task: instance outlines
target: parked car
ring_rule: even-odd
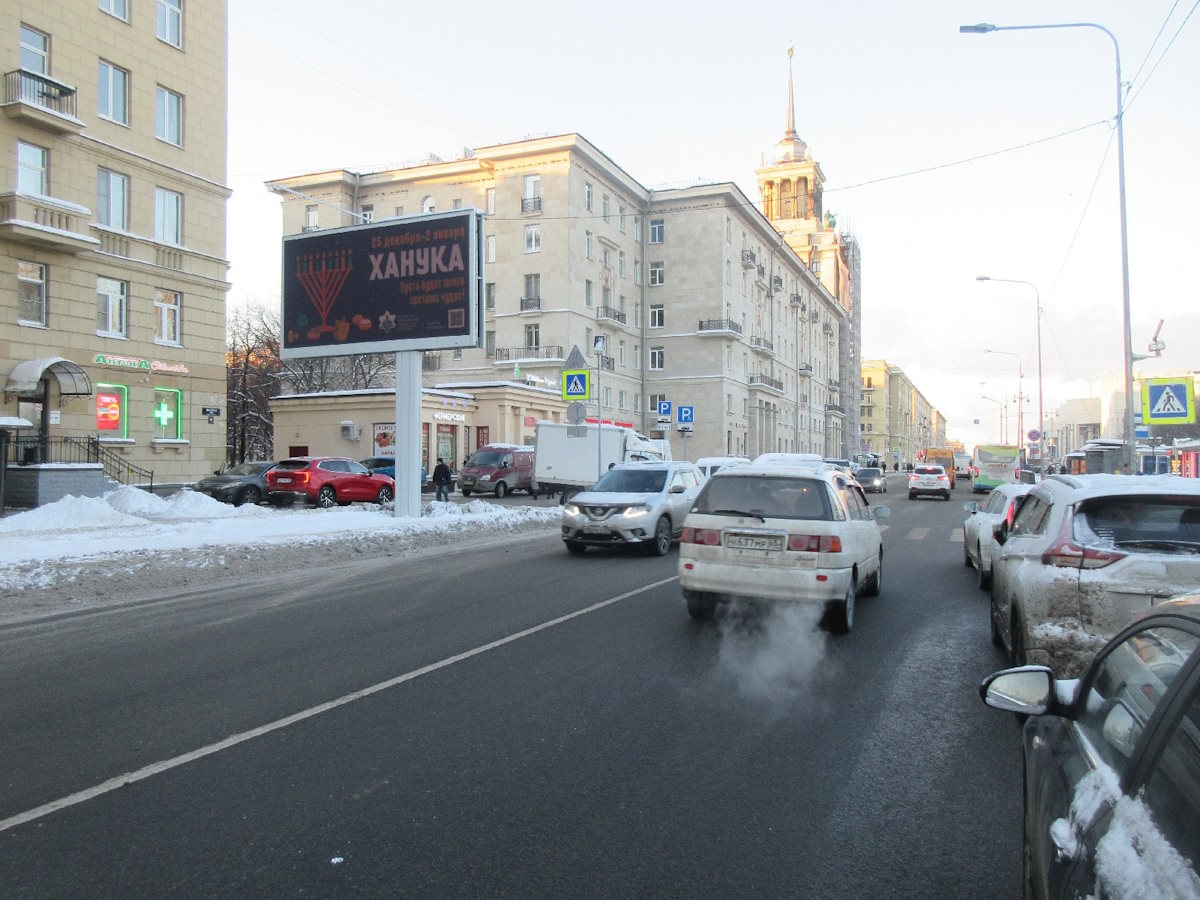
[[[828,469],[819,459],[815,465],[790,467],[767,464],[732,468],[716,473],[704,486],[684,522],[680,545],[679,578],[689,614],[696,619],[711,619],[719,604],[745,598],[782,603],[823,604],[836,630],[847,633],[853,628],[856,597],[860,592],[872,597],[881,591],[883,548],[878,519],[889,515],[888,507],[871,508],[860,485],[840,469]]]
[[[1007,648],[1016,663],[1052,664],[1064,676],[1078,673],[1086,660],[1136,614],[1168,598],[1200,588],[1200,480],[1165,475],[1137,476],[1097,475],[1050,475],[1032,487],[1010,528],[1004,521],[993,528],[1001,549],[992,562],[991,623],[993,643]]]
[[[373,456],[359,461],[373,473],[385,475],[395,480],[395,456]],[[420,487],[424,489],[428,481],[426,467],[420,466]]]
[[[968,567],[975,567],[978,572],[978,585],[981,590],[989,590],[991,583],[992,563],[999,550],[993,527],[1003,521],[1011,526],[1019,509],[1032,485],[1020,483],[1002,484],[992,490],[982,502],[973,500],[964,504],[963,509],[969,514],[963,526],[964,554],[964,564]]]
[[[886,475],[880,468],[860,466],[854,473],[855,477],[859,482],[865,492],[887,492]]]
[[[325,508],[357,501],[390,502],[394,497],[394,482],[391,477],[373,473],[358,461],[343,457],[296,457],[281,461],[267,473],[268,500],[275,504],[303,501]]]
[[[530,446],[509,444],[488,444],[477,449],[467,458],[458,474],[458,485],[463,497],[469,497],[473,493],[493,493],[499,499],[514,490],[522,490],[536,497],[537,491],[534,475],[534,448]]]
[[[696,462],[696,466],[703,478],[707,478],[724,467],[744,465],[748,465],[750,461],[747,457],[739,456],[716,456],[712,457],[701,457]]]
[[[694,464],[682,461],[620,463],[614,465],[588,490],[574,495],[563,505],[562,536],[568,551],[575,554],[583,553],[589,545],[606,547],[642,544],[654,555],[665,555],[682,530],[684,520],[699,491],[701,478]]]
[[[908,480],[908,496],[910,500],[925,495],[941,496],[944,500],[949,501],[952,488],[951,479],[942,465],[919,464],[913,467]]]
[[[1050,668],[1028,665],[994,674],[981,683],[980,694],[989,706],[1030,717],[1023,727],[1024,787],[1024,896],[1033,898],[1120,897],[1194,897],[1200,895],[1200,654],[1200,594],[1152,606],[1102,647],[1079,680],[1059,681]]]
[[[217,470],[213,475],[200,480],[192,487],[195,491],[207,494],[215,499],[238,506],[245,503],[258,504],[266,497],[268,489],[265,476],[267,471],[276,465],[275,461],[244,462],[230,468]]]

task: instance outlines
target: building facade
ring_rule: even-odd
[[[468,150],[455,160],[429,159],[411,166],[364,174],[340,170],[270,181],[282,201],[284,234],[474,205],[485,213],[485,317],[483,347],[425,354],[425,387],[445,389],[501,379],[558,387],[567,356],[578,346],[596,374],[590,415],[635,427],[653,437],[670,437],[676,456],[748,455],[784,450],[845,456],[847,439],[842,393],[842,341],[849,319],[847,311],[761,212],[733,183],[658,190],[647,189],[581,135],[568,134]],[[694,410],[693,431],[685,439],[677,429],[680,406]],[[658,410],[665,400],[675,412],[669,425],[659,426]]]
[[[861,364],[861,381],[859,411],[862,424],[862,441],[868,452],[877,455],[891,465],[897,464],[902,468],[918,461],[920,452],[929,447],[943,447],[947,445],[946,420],[929,402],[902,369],[883,360],[864,360]]]
[[[70,447],[88,447],[87,457],[121,480],[187,483],[210,472],[225,461],[225,298],[228,288],[225,243],[227,88],[227,9],[224,0],[186,4],[179,0],[17,0],[0,11],[5,78],[0,136],[0,374],[5,384],[1,418],[21,430],[11,458],[18,464],[53,466]]]

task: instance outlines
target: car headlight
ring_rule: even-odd
[[[486,475],[479,476],[477,480],[480,482],[485,482],[490,481],[491,475]]]
[[[628,517],[636,517],[646,515],[649,511],[649,507],[644,504],[637,505],[626,507],[624,515]]]
[[[581,515],[581,509],[576,503],[566,503],[564,506],[564,512],[573,515]]]

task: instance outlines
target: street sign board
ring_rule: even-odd
[[[669,427],[671,423],[672,407],[671,401],[663,400],[659,400],[657,406],[657,424],[661,427]]]
[[[1040,440],[1041,435],[1038,429],[1030,429],[1027,434],[1028,440],[1032,442],[1036,442]]]
[[[678,409],[678,416],[680,424],[694,424],[694,406],[680,406]]]
[[[564,370],[562,378],[562,399],[569,401],[580,401],[590,399],[590,369],[576,369],[574,370]]]
[[[1142,381],[1142,419],[1147,425],[1190,424],[1196,422],[1196,409],[1194,383],[1190,377],[1170,378],[1149,379]]]

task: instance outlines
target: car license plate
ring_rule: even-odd
[[[276,479],[277,483],[284,484],[290,484],[292,480],[290,477],[280,477]]]
[[[777,552],[782,551],[783,547],[783,535],[758,535],[733,533],[725,535],[725,547],[733,549],[751,550]]]
[[[582,528],[583,533],[595,535],[604,535],[609,533],[608,529],[602,526],[587,525]]]

